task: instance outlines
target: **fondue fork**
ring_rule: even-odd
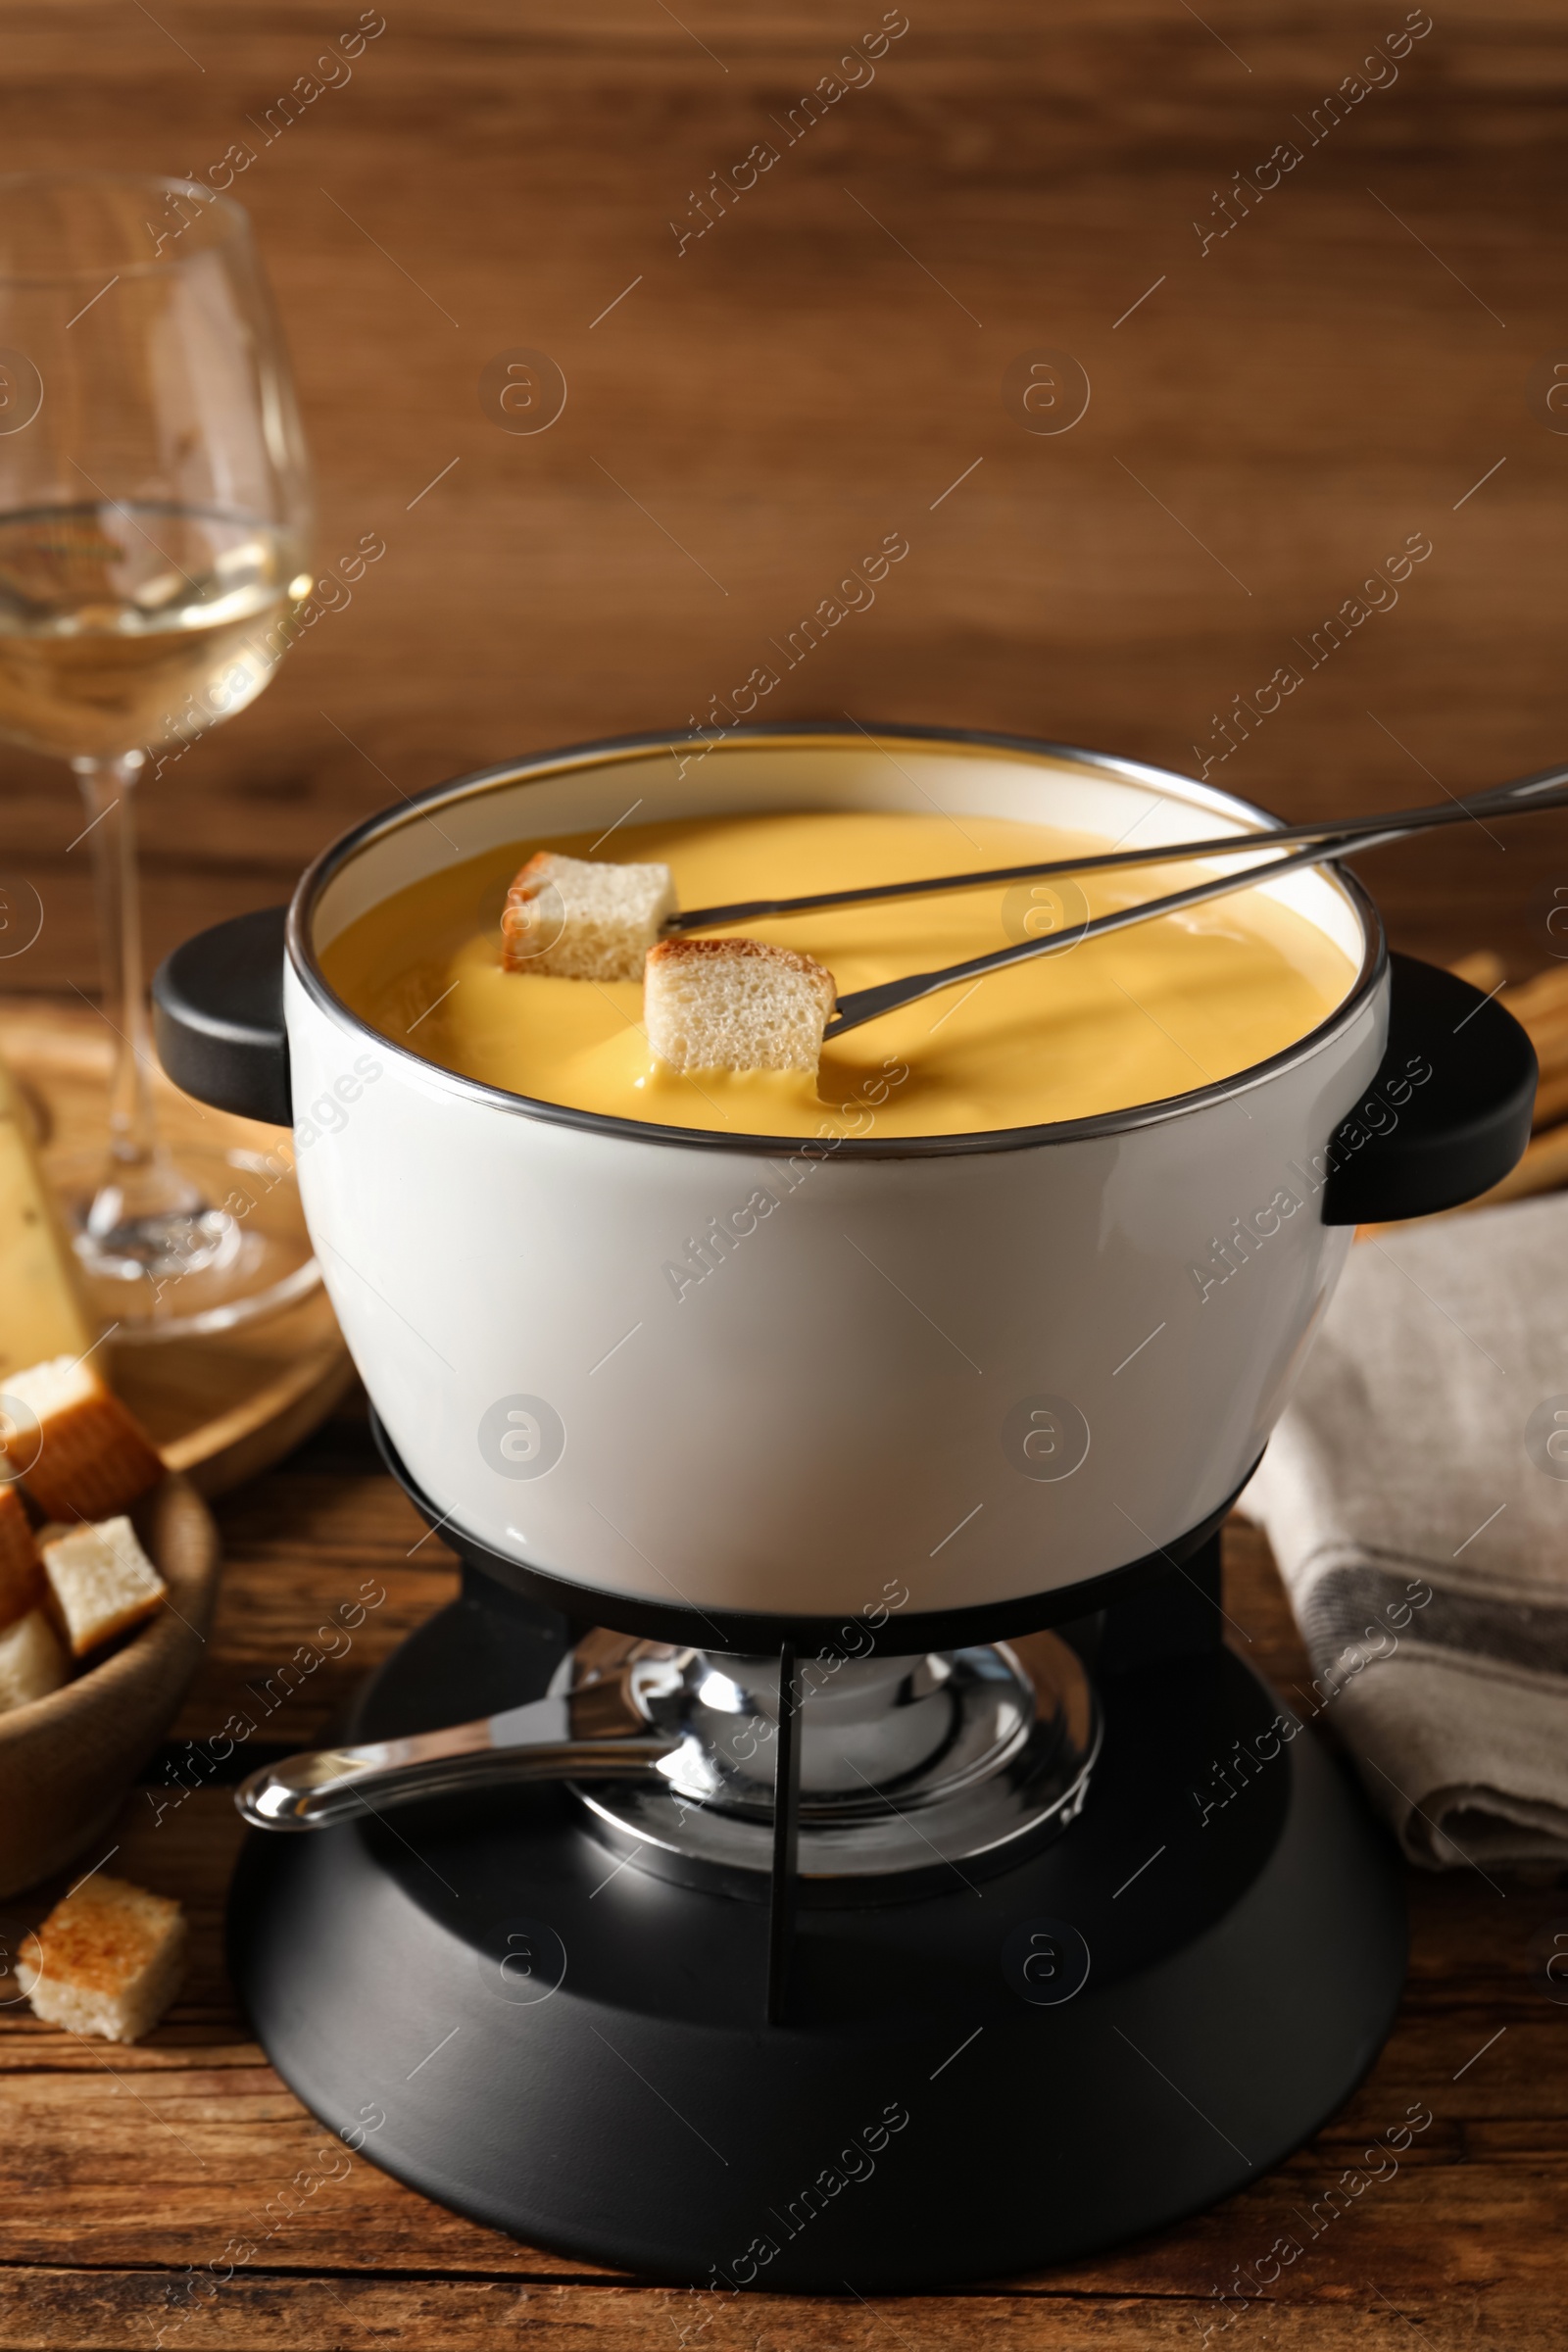
[[[1338,856],[1345,848],[1368,846],[1488,814],[1504,815],[1566,805],[1568,766],[1559,766],[1443,803],[1274,828],[1262,833],[1216,836],[1139,849],[1110,851],[988,870],[675,911],[662,925],[664,937],[730,927],[744,922],[855,905],[882,903],[1001,884],[1128,866],[1166,863],[1194,858],[1240,855],[1305,842],[1319,842],[1318,858]]]
[[[1423,814],[1420,824],[1384,822],[1383,828],[1314,840],[1310,846],[1204,881],[1160,898],[1107,912],[1061,933],[1050,933],[955,965],[909,975],[842,996],[823,1033],[824,1045],[875,1018],[927,996],[1028,960],[1246,889],[1269,877],[1338,858],[1347,846],[1375,847],[1457,818],[1446,811]],[[1494,788],[1496,797],[1476,796],[1455,810],[1468,816],[1481,805],[1494,814],[1522,813],[1528,809],[1568,806],[1568,793],[1547,791],[1568,772],[1555,770],[1515,787]],[[1296,836],[1298,828],[1226,843],[1224,849],[1264,849]],[[1525,786],[1534,784],[1540,797],[1527,801],[1517,797]]]

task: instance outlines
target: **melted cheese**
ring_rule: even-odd
[[[641,982],[598,983],[502,971],[499,920],[508,881],[540,843],[521,841],[416,881],[356,919],[322,954],[326,979],[351,1008],[389,1040],[448,1069],[523,1097],[657,1123],[744,1134],[920,1136],[985,1132],[1087,1117],[1186,1094],[1268,1059],[1315,1028],[1350,990],[1356,969],[1347,953],[1305,917],[1257,890],[1054,953],[920,1001],[827,1045],[816,1083],[798,1073],[675,1074],[653,1057],[642,1027]],[[1110,846],[1082,835],[1006,819],[877,812],[747,814],[622,827],[613,836],[616,859],[667,861],[685,907],[1049,859]],[[841,995],[887,979],[966,959],[1048,929],[1069,940],[1082,917],[1180,888],[1206,869],[1165,864],[1050,885],[1024,884],[755,922],[749,934],[808,952],[831,969]],[[549,848],[583,858],[594,844],[588,837],[552,839]]]

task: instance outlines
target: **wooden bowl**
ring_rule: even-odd
[[[202,1497],[184,1476],[172,1472],[128,1511],[144,1548],[169,1587],[169,1601],[119,1647],[59,1690],[0,1715],[0,1898],[62,1869],[104,1836],[142,1765],[172,1723],[200,1659],[216,1592],[220,1551],[219,1531]]]

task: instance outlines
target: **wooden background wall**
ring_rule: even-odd
[[[881,0],[384,0],[385,31],[270,146],[253,126],[358,17],[357,0],[12,0],[0,13],[0,142],[7,168],[63,162],[205,173],[239,139],[261,150],[242,179],[293,347],[318,471],[324,561],[378,530],[387,556],[291,657],[265,698],[146,792],[148,946],[157,955],[198,924],[277,897],[323,841],[397,793],[520,751],[703,714],[890,529],[908,537],[910,556],[773,694],[766,709],[1033,731],[1192,768],[1219,711],[1263,682],[1409,533],[1429,536],[1433,554],[1213,776],[1293,814],[1437,795],[1538,766],[1568,751],[1563,659],[1568,436],[1545,409],[1540,372],[1568,342],[1564,24],[1553,0],[1431,0],[1432,29],[1313,145],[1313,113],[1407,17],[1398,0],[904,0],[909,28],[794,147],[772,126],[884,16]],[[1399,941],[1448,952],[1492,942],[1524,970],[1544,959],[1550,890],[1568,879],[1568,835],[1546,818],[1496,843],[1471,828],[1367,862]],[[25,990],[90,983],[90,911],[73,794],[60,769],[0,748],[0,859],[45,895],[44,936],[0,981]],[[546,351],[567,379],[567,407],[548,432],[509,433],[478,397],[486,365],[518,346]],[[1007,370],[1041,348],[1070,352],[1093,385],[1089,410],[1068,432],[1027,430]],[[696,190],[770,138],[780,160],[709,234],[676,247]],[[1303,158],[1226,237],[1215,196],[1286,142]]]

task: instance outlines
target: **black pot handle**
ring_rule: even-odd
[[[1329,1142],[1322,1212],[1324,1224],[1347,1225],[1419,1217],[1461,1204],[1487,1192],[1514,1167],[1529,1142],[1539,1068],[1530,1038],[1510,1013],[1454,974],[1407,956],[1391,955],[1391,1019],[1386,1054],[1366,1094]]]
[[[288,1045],[282,1007],[287,906],[273,906],[235,917],[193,936],[166,957],[152,981],[154,1041],[164,1068],[178,1088],[214,1107],[279,1126],[292,1124]]]

